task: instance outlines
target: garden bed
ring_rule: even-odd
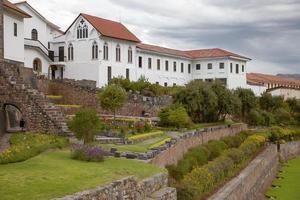
[[[106,158],[104,162],[98,163],[93,163],[74,160],[70,158],[70,152],[67,150],[63,151],[54,151],[41,154],[24,162],[4,165],[0,165],[0,185],[5,185],[5,187],[0,187],[0,193],[1,199],[11,200],[18,199],[28,200],[35,199],[50,199],[64,196],[70,194],[99,186],[121,178],[133,175],[137,177],[140,180],[161,172],[166,172],[165,170],[142,162],[116,158]]]

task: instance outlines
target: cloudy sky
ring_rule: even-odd
[[[248,65],[248,71],[253,72],[259,72],[275,74],[278,73],[300,73],[300,0],[249,0],[245,1],[239,0],[152,0],[150,1],[144,0],[33,0],[27,0],[30,4],[43,14],[46,18],[60,26],[64,30],[69,26],[79,13],[85,13],[122,22],[145,43],[156,44],[172,48],[185,49],[193,49],[218,47],[244,55],[253,59]]]

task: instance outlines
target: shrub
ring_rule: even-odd
[[[181,128],[188,127],[191,125],[191,121],[184,107],[180,105],[175,104],[161,110],[158,116],[160,117],[160,125],[166,127],[172,127]]]
[[[229,136],[222,138],[222,142],[223,140],[229,148],[236,148],[240,146],[249,135],[248,132],[241,132],[240,134],[233,136]]]
[[[248,121],[250,125],[264,125],[265,123],[265,118],[261,115],[261,111],[257,109],[251,109],[248,115]]]
[[[292,120],[291,116],[289,112],[282,108],[280,108],[276,110],[275,113],[275,117],[277,124],[282,124],[286,125],[290,124],[290,120],[291,122]]]
[[[223,151],[228,148],[228,147],[224,141],[220,140],[216,141],[210,141],[206,146],[208,150],[210,153],[209,158],[207,159],[212,160],[220,155],[222,151]]]
[[[78,139],[83,139],[84,143],[88,143],[93,141],[94,140],[94,136],[98,133],[103,129],[103,126],[101,122],[99,116],[98,118],[97,113],[95,110],[88,108],[83,108],[78,112],[72,120],[68,122],[68,125],[71,131],[73,131]]]
[[[71,148],[71,158],[73,159],[85,161],[92,162],[100,162],[104,161],[104,156],[108,156],[110,154],[99,147],[95,147],[86,145],[73,144]]]
[[[244,154],[242,150],[235,148],[231,148],[233,149],[230,149],[224,152],[224,155],[228,156],[234,163],[236,165],[237,165],[243,161],[244,159]]]
[[[62,148],[68,145],[68,140],[65,138],[53,135],[37,134],[29,133],[25,133],[23,134],[15,134],[11,136],[10,140],[10,144],[11,144],[10,148],[0,154],[0,164],[4,164],[24,161],[41,153],[51,148]]]

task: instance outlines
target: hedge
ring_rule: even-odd
[[[182,180],[179,184],[178,188],[178,199],[193,200],[200,199],[215,189],[219,185],[224,182],[227,178],[231,177],[239,170],[245,165],[246,161],[250,159],[266,142],[267,138],[261,135],[252,135],[247,138],[240,146],[239,148],[234,148],[224,152],[218,157],[212,161],[205,165],[199,167],[195,167],[190,173],[186,174]]]
[[[169,172],[170,177],[171,177],[177,181],[180,181],[184,176],[185,175],[190,172],[193,168],[201,166],[207,164],[209,160],[210,161],[219,156],[224,151],[230,148],[234,148],[238,147],[245,141],[249,134],[248,132],[241,132],[241,133],[235,136],[231,136],[225,137],[220,140],[213,140],[204,145],[199,146],[195,148],[191,149],[184,155],[183,159],[179,161],[177,165],[172,165],[166,166]]]
[[[162,131],[153,131],[155,132],[151,132],[142,134],[136,135],[129,137],[128,136],[128,140],[133,142],[134,143],[139,142],[152,138],[163,135],[165,133]]]

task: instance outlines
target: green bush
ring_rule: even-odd
[[[174,104],[172,105],[167,107],[161,110],[159,114],[158,115],[160,119],[160,125],[164,127],[171,127],[182,128],[191,126],[191,121],[184,107],[180,105]]]
[[[164,132],[160,131],[155,131],[147,133],[131,136],[132,137],[128,137],[128,140],[132,141],[134,143],[139,142],[155,137],[159,136],[164,134]]]
[[[212,140],[214,141],[209,141],[207,145],[206,146],[208,150],[210,153],[208,159],[208,160],[212,160],[220,155],[224,150],[228,148],[228,147],[224,141],[220,140]]]
[[[265,123],[265,119],[262,115],[260,111],[261,110],[255,109],[251,109],[248,115],[248,121],[250,125],[264,125]]]
[[[275,117],[277,124],[282,124],[286,125],[291,124],[289,123],[293,120],[289,112],[287,111],[283,108],[280,108],[276,110],[275,113]]]
[[[10,140],[10,144],[11,144],[10,148],[0,154],[0,164],[4,164],[24,161],[41,153],[51,148],[61,148],[65,147],[68,143],[68,140],[65,138],[53,135],[38,134],[28,133],[23,133],[25,134],[18,133],[20,134],[15,134],[11,136]]]

